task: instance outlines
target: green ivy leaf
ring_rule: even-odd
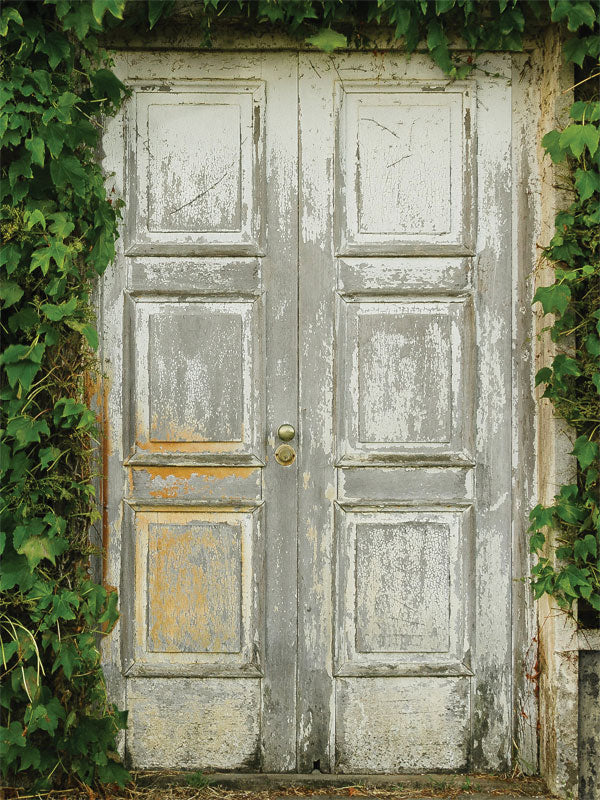
[[[585,435],[581,435],[577,439],[571,453],[577,457],[580,467],[584,470],[598,458],[599,451],[598,444],[589,440]]]
[[[69,156],[50,162],[50,172],[53,180],[57,188],[62,190],[70,185],[79,197],[84,197],[86,193],[88,177],[87,173],[78,159],[74,156]]]
[[[597,149],[600,138],[600,134],[597,128],[590,124],[580,124],[576,123],[570,125],[560,134],[559,141],[560,146],[565,150],[570,150],[575,158],[580,158],[586,146],[593,157]]]
[[[15,304],[23,297],[24,293],[23,289],[16,283],[12,281],[0,281],[0,298],[3,302],[2,308],[7,308]]]
[[[150,31],[161,17],[166,15],[172,8],[174,4],[173,0],[148,0],[148,19]],[[274,5],[269,7],[283,16],[283,10]]]
[[[69,544],[67,540],[55,537],[52,538],[44,536],[35,536],[27,539],[20,548],[16,549],[17,553],[26,557],[31,570],[35,569],[41,560],[45,559],[49,560],[52,564],[56,564],[56,557],[64,552],[68,549]]]
[[[64,317],[72,315],[72,314],[77,306],[77,297],[72,297],[70,300],[61,304],[42,304],[41,310],[51,321],[60,321],[64,319]]]
[[[577,377],[581,375],[581,370],[576,360],[564,354],[559,354],[554,358],[552,366],[555,376],[561,381],[563,377],[570,376]]]
[[[346,36],[329,28],[323,28],[316,34],[305,39],[306,43],[310,44],[319,49],[327,53],[332,53],[335,49],[347,47],[347,41]]]
[[[18,25],[23,25],[23,19],[17,10],[12,7],[4,7],[0,15],[0,36],[7,37],[9,23],[13,22]]]
[[[92,5],[92,11],[94,18],[98,24],[102,24],[104,15],[107,11],[114,17],[122,20],[125,6],[125,0],[93,0]]]
[[[122,96],[126,89],[125,85],[108,69],[100,69],[90,75],[90,79],[94,90],[94,96],[98,99],[106,97],[113,105],[118,106]]]
[[[581,201],[583,202],[591,197],[596,192],[600,192],[600,173],[590,170],[585,170],[578,168],[575,173],[575,186],[580,196]]]
[[[40,224],[45,231],[46,227],[46,220],[43,214],[40,209],[37,208],[32,211],[26,211],[24,216],[26,223],[27,230],[31,230],[36,224]]]
[[[572,119],[579,121],[584,120],[587,122],[592,122],[600,120],[600,102],[596,101],[576,101],[571,107],[569,114]]]
[[[45,147],[43,139],[37,136],[32,136],[31,138],[25,140],[25,147],[31,154],[31,162],[40,166],[44,166],[45,158],[44,159]]]
[[[532,303],[541,302],[544,314],[555,313],[563,315],[571,299],[571,293],[570,289],[567,285],[556,283],[547,287],[539,287],[536,292],[533,299]]]

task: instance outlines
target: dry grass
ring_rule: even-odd
[[[420,798],[468,798],[470,794],[483,794],[488,798],[517,797],[539,797],[542,791],[539,780],[524,778],[516,780],[495,778],[490,786],[490,775],[441,776],[420,781],[407,779],[405,784],[380,786],[364,785],[329,786],[323,789],[310,786],[287,786],[265,789],[245,789],[206,785],[210,778],[199,773],[192,773],[184,777],[179,773],[163,772],[135,774],[134,779],[125,789],[107,788],[101,793],[89,788],[74,788],[34,794],[12,789],[0,790],[0,800],[274,800],[281,798],[316,796],[323,797],[366,797],[384,800],[416,800]]]

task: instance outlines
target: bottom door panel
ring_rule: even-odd
[[[470,678],[410,677],[373,678],[337,678],[336,683],[336,719],[335,752],[336,771],[348,773],[405,773],[433,770],[461,770],[467,767],[470,729]]]
[[[129,681],[128,691],[129,709],[128,739],[129,743],[129,756],[138,769],[165,768],[204,770],[257,770],[260,764],[260,679],[224,679],[220,678],[188,679],[137,678]]]

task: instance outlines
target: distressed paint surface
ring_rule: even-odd
[[[239,652],[241,648],[241,616],[242,598],[241,587],[242,555],[239,528],[222,522],[202,525],[178,525],[154,523],[149,524],[148,563],[148,651],[153,652]]]
[[[406,311],[391,315],[378,313],[360,314],[358,322],[358,399],[359,409],[358,432],[360,442],[446,442],[450,440],[451,418],[451,334],[449,317],[433,313],[420,314]]]
[[[245,768],[256,769],[258,761],[260,722],[260,681],[256,679],[182,679],[138,678],[130,681],[128,689],[129,711],[129,752],[133,762],[140,768],[212,769],[217,771]]]
[[[264,174],[260,134],[261,117],[264,113],[264,80],[234,82],[216,79],[179,82],[167,64],[166,70],[171,73],[165,80],[155,83],[133,83],[133,97],[129,104],[129,128],[137,134],[130,143],[128,224],[126,228],[128,255],[173,255],[188,256],[214,253],[258,254],[262,247],[262,234]]]
[[[411,521],[402,525],[361,523],[356,524],[356,649],[360,652],[445,652],[449,649],[450,579],[448,526],[442,523]]]
[[[241,230],[241,161],[240,157],[241,109],[237,104],[226,105],[208,102],[186,103],[184,99],[173,102],[156,98],[148,108],[148,230],[154,232],[208,232]]]
[[[408,95],[395,105],[387,105],[389,95],[372,99],[380,103],[371,105],[368,98],[363,98],[357,109],[357,232],[368,234],[421,234],[438,235],[449,231],[451,223],[451,195],[452,191],[450,143],[451,136],[449,108],[439,106],[425,107],[420,95]]]
[[[149,392],[150,440],[157,441],[189,440],[196,441],[241,441],[243,418],[243,380],[242,321],[239,315],[218,313],[210,309],[193,314],[160,312],[149,314]],[[224,364],[228,365],[227,371],[221,368]]]
[[[444,91],[442,87],[425,87],[425,91],[415,91],[415,83],[399,81],[386,84],[371,80],[365,74],[360,81],[345,75],[337,86],[339,110],[336,213],[338,218],[340,252],[345,254],[390,255],[471,252],[471,217],[472,173],[468,149],[471,121],[471,105],[474,89],[473,85],[455,83]]]
[[[121,573],[121,648],[113,650],[115,681],[133,715],[126,746],[134,766],[234,769],[377,772],[422,769],[502,768],[510,748],[509,590],[510,424],[510,328],[507,218],[510,211],[510,61],[502,55],[488,58],[488,76],[451,85],[425,56],[373,58],[371,54],[198,53],[126,53],[119,57],[120,74],[134,89],[131,103],[106,135],[113,154],[107,161],[127,195],[128,215],[118,257],[121,268],[106,277],[105,346],[112,413],[107,518],[111,531],[109,574]],[[277,429],[284,421],[295,426],[297,459],[289,468],[276,463]],[[186,742],[168,740],[168,716],[179,723]]]
[[[494,770],[504,765],[510,746],[510,690],[505,655],[510,653],[510,572],[509,545],[510,444],[510,308],[500,297],[510,297],[510,164],[509,59],[499,55],[488,58],[490,77],[449,84],[417,56],[407,64],[391,53],[379,61],[363,54],[300,56],[301,262],[311,277],[300,281],[300,401],[304,416],[301,461],[310,478],[300,494],[299,673],[299,768],[309,770],[315,761],[341,772],[393,772],[402,769],[458,769],[468,764]],[[434,538],[402,545],[403,529],[426,530],[430,523],[449,533],[446,546]],[[325,483],[337,487],[335,536],[331,516],[323,501]],[[410,137],[425,119],[432,122],[409,158]],[[472,693],[477,703],[484,702],[499,713],[473,716]],[[417,594],[428,581],[438,584],[423,603]],[[403,601],[419,609],[405,626]],[[418,181],[418,158],[427,163],[427,174]],[[425,635],[417,645],[419,623]],[[407,169],[412,157],[416,178]],[[474,730],[475,750],[468,740]]]
[[[338,768],[343,772],[349,772],[360,762],[363,773],[407,773],[431,770],[464,770],[468,763],[470,684],[469,678],[413,678],[398,678],[341,678],[337,680],[336,717],[336,745],[338,749]]]

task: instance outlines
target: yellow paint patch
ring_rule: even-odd
[[[181,494],[188,494],[193,492],[195,487],[198,483],[213,484],[218,487],[219,482],[232,478],[246,480],[259,470],[255,467],[217,467],[205,468],[172,466],[158,467],[134,467],[131,472],[132,478],[131,490],[136,485],[148,483],[150,488],[149,493],[151,497],[168,499],[176,497]],[[214,490],[210,489],[211,495]]]

